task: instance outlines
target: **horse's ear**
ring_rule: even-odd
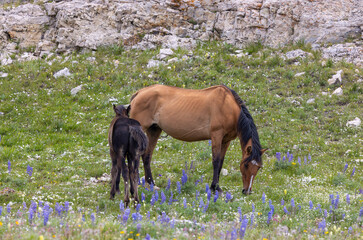
[[[252,152],[252,146],[248,146],[246,150],[248,155],[250,155]]]
[[[263,152],[265,152],[270,149],[266,148],[261,150],[261,155],[265,153]]]

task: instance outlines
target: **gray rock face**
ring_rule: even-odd
[[[243,46],[248,43],[260,41],[265,45],[276,46],[295,41],[304,40],[311,43],[341,42],[348,38],[362,38],[363,20],[363,0],[327,0],[323,1],[291,0],[208,0],[192,1],[152,0],[148,1],[132,0],[119,1],[113,0],[67,0],[65,1],[44,1],[43,5],[33,4],[27,4],[8,10],[0,9],[0,50],[9,51],[14,51],[14,42],[18,42],[20,47],[36,47],[37,54],[43,54],[55,49],[60,52],[81,48],[95,49],[101,45],[122,44],[140,49],[153,48],[157,45],[161,45],[166,48],[175,49],[179,47],[193,47],[197,40],[219,39],[237,46]],[[341,48],[327,50],[326,55],[336,52],[343,54]],[[344,44],[342,48],[350,48]],[[357,54],[361,54],[361,50],[357,50]]]

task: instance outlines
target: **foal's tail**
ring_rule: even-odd
[[[113,136],[113,132],[114,126],[116,122],[119,118],[117,117],[115,117],[111,122],[109,129],[108,135],[108,139],[109,145],[112,149],[113,150],[114,150],[114,152],[118,152],[116,151],[115,150],[115,149],[113,149],[113,141],[112,143]]]
[[[148,139],[144,132],[142,130],[140,126],[130,126],[129,128],[130,134],[132,139],[138,143],[138,147],[137,151],[141,154],[140,155],[144,153],[145,152],[148,145]]]

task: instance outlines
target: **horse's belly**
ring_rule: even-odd
[[[193,124],[193,122],[186,120],[182,121],[184,120],[178,119],[180,120],[168,121],[169,122],[161,121],[159,123],[159,127],[166,133],[174,138],[185,141],[197,141],[210,139],[210,127],[208,123],[202,124],[204,123]]]

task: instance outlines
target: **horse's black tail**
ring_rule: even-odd
[[[131,138],[138,143],[138,148],[137,150],[141,156],[144,152],[145,152],[148,145],[148,139],[144,132],[142,130],[140,126],[131,126],[129,127]]]

